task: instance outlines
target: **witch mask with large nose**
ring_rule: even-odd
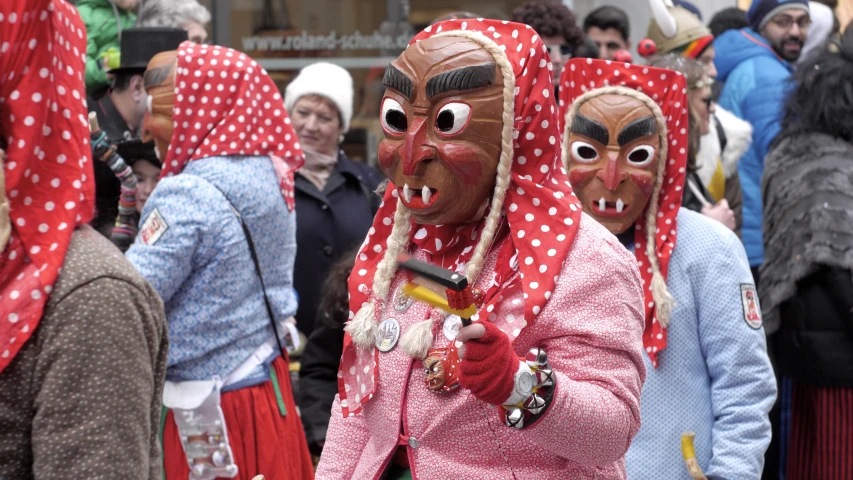
[[[379,148],[379,164],[397,189],[399,197],[417,223],[429,225],[459,224],[482,219],[495,184],[496,172],[501,151],[502,116],[504,105],[504,81],[492,55],[475,41],[460,37],[432,37],[413,44],[387,69],[383,82],[388,88],[382,102],[381,121],[385,136]]]
[[[634,97],[611,94],[594,97],[583,104],[573,120],[569,134],[569,178],[586,212],[616,235],[632,227],[645,209],[653,192],[659,160],[660,141],[657,122],[652,110],[640,100]]]

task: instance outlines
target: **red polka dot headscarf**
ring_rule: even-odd
[[[215,156],[234,156],[243,155],[268,156],[272,159],[280,184],[282,194],[290,210],[294,208],[294,173],[304,162],[301,148],[277,87],[264,69],[245,54],[225,47],[200,45],[188,41],[181,44],[178,51],[175,84],[174,130],[160,178],[180,173],[189,162]]]
[[[348,324],[339,378],[341,405],[345,416],[357,413],[375,392],[378,360],[373,333],[389,299],[389,287],[395,272],[395,258],[413,244],[433,255],[451,255],[458,271],[465,273],[471,285],[476,280],[500,224],[508,226],[508,239],[498,252],[494,278],[484,295],[483,305],[472,321],[493,321],[513,340],[520,334],[521,328],[502,323],[509,321],[490,314],[501,296],[523,298],[525,312],[521,327],[532,325],[550,297],[577,231],[582,208],[573,193],[559,155],[558,112],[553,94],[552,67],[544,45],[534,30],[523,24],[481,19],[454,19],[432,25],[415,37],[412,43],[438,35],[464,37],[481,44],[494,58],[504,78],[504,99],[502,147],[494,193],[485,219],[476,224],[435,226],[415,224],[403,205],[393,184],[387,187],[384,200],[358,256],[349,281],[351,320]],[[431,343],[435,317],[405,331],[400,346],[412,356],[416,349],[407,349],[407,337],[422,335],[419,345]]]
[[[658,366],[657,356],[666,346],[668,325],[673,305],[673,301],[666,287],[669,261],[675,247],[677,234],[677,214],[681,205],[686,172],[688,124],[688,112],[686,80],[679,72],[619,62],[587,59],[573,59],[565,65],[560,81],[560,109],[564,118],[563,149],[564,165],[568,165],[570,148],[567,144],[573,119],[582,105],[591,98],[605,93],[631,96],[645,102],[665,128],[661,133],[660,163],[653,193],[643,215],[644,221],[638,220],[635,227],[635,252],[644,286],[646,309],[646,324],[643,337],[645,349],[654,367]]]
[[[36,329],[65,257],[74,228],[90,221],[94,212],[94,187],[85,99],[84,77],[86,54],[86,30],[76,10],[63,0],[0,1],[0,134],[6,142],[5,169],[5,194],[8,199],[12,230],[8,245],[0,254],[0,373],[4,370]]]

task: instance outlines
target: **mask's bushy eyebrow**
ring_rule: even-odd
[[[411,79],[392,65],[387,68],[383,78],[383,86],[396,90],[406,97],[411,99],[413,91],[413,83]]]
[[[619,145],[623,146],[637,139],[642,138],[657,133],[657,122],[654,116],[650,116],[635,120],[621,130],[617,139]]]
[[[609,142],[609,133],[606,127],[596,121],[582,115],[578,113],[573,120],[571,129],[572,133],[586,136],[606,146]]]
[[[146,70],[144,74],[144,87],[147,89],[158,86],[163,85],[168,77],[173,72],[173,65],[166,65]]]
[[[485,63],[487,64],[463,67],[439,74],[428,80],[426,87],[426,93],[429,98],[442,93],[453,91],[471,90],[491,85],[495,83],[496,69],[496,63]]]

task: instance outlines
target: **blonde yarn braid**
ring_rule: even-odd
[[[569,135],[571,131],[572,122],[582,105],[596,97],[610,94],[631,97],[641,101],[652,110],[657,123],[660,140],[659,159],[653,192],[649,202],[645,223],[646,253],[649,259],[653,273],[650,287],[656,307],[656,318],[663,328],[667,328],[670,322],[674,299],[667,289],[666,282],[661,273],[657,255],[655,251],[655,232],[657,228],[657,218],[659,197],[665,171],[668,151],[667,129],[664,116],[659,106],[649,97],[635,90],[621,86],[610,86],[587,92],[575,100],[566,115],[564,135],[562,141],[562,158],[564,167],[568,170],[570,150],[569,145]]]
[[[391,235],[386,242],[386,250],[383,258],[378,265],[373,280],[373,296],[381,301],[385,299],[389,293],[390,285],[397,266],[397,259],[404,249],[408,242],[408,235],[410,228],[410,213],[398,198],[394,219],[394,224]],[[351,335],[354,344],[364,349],[370,349],[375,345],[378,328],[378,323],[376,319],[376,306],[373,299],[369,298],[368,302],[360,308],[351,321],[346,324],[345,331]]]

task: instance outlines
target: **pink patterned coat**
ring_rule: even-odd
[[[399,347],[379,355],[378,390],[361,413],[343,419],[339,397],[334,404],[325,447],[316,479],[375,479],[381,477],[398,445],[406,444],[413,476],[417,479],[511,479],[516,478],[625,479],[624,455],[640,424],[639,398],[645,375],[642,341],[644,311],[641,284],[634,257],[611,234],[585,214],[552,296],[532,326],[524,328],[522,293],[515,298],[504,298],[491,317],[510,338],[519,357],[535,346],[545,348],[556,377],[555,399],[544,416],[535,424],[521,431],[503,425],[497,407],[481,402],[464,388],[440,395],[426,389],[422,364],[405,355]],[[404,313],[388,306],[381,319],[392,317],[398,319],[402,331],[426,317],[428,306],[415,301]],[[478,285],[491,279],[496,259],[497,245],[486,262]],[[439,327],[432,346],[443,347],[449,343]],[[404,278],[398,272],[391,289],[393,296]],[[415,252],[415,256],[424,260],[424,253]]]

